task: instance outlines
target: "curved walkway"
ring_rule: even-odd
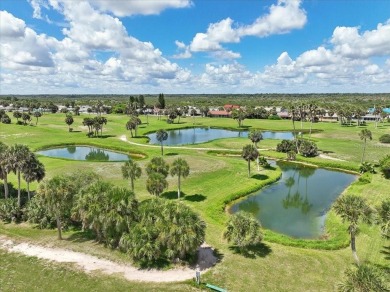
[[[98,271],[108,275],[120,273],[126,279],[130,281],[159,282],[177,282],[191,279],[195,277],[195,269],[191,267],[176,268],[164,271],[155,269],[143,270],[137,268],[130,265],[120,264],[112,261],[99,258],[95,256],[63,249],[46,247],[24,242],[22,243],[16,243],[5,237],[0,237],[0,248],[4,249],[10,252],[20,253],[27,256],[33,256],[38,258],[56,262],[73,263],[82,271],[88,273],[94,271]],[[198,262],[201,271],[206,271],[213,266],[217,262],[217,258],[213,254],[213,249],[204,243],[198,250]]]

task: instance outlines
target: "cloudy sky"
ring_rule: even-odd
[[[360,92],[390,92],[390,0],[382,0],[195,0],[0,0],[0,94],[79,94],[88,93],[153,94],[161,92],[168,93],[275,93]]]

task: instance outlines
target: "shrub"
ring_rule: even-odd
[[[383,135],[379,138],[380,143],[381,142],[382,143],[386,143],[386,144],[390,143],[390,134],[385,134]]]
[[[270,120],[281,120],[281,117],[277,115],[269,115],[268,118]]]
[[[278,145],[277,143],[276,151],[279,152],[287,153],[291,151],[296,151],[296,146],[294,142],[295,141],[287,140],[282,140]]]
[[[315,143],[307,140],[301,140],[301,142],[299,146],[299,151],[303,156],[308,157],[313,157],[318,155],[318,149]]]
[[[270,165],[267,160],[264,156],[260,156],[262,157],[259,157],[258,161],[260,166],[261,166],[265,168],[269,168],[270,166]]]
[[[25,218],[28,221],[32,223],[37,224],[40,229],[48,228],[55,228],[56,226],[56,221],[55,217],[50,216],[47,209],[45,205],[45,202],[42,196],[37,195],[32,198],[28,203],[26,207]],[[69,224],[64,223],[68,221],[64,220],[63,225],[63,227],[68,225]]]
[[[11,122],[11,121],[10,117],[6,114],[4,114],[3,116],[2,114],[1,121],[2,123],[6,124],[10,124]]]
[[[0,220],[7,222],[11,222],[18,221],[22,216],[22,212],[20,208],[18,207],[18,203],[16,198],[10,198],[6,199],[0,199]]]
[[[366,172],[358,178],[358,181],[362,184],[367,184],[371,183],[372,179],[372,173],[368,172]]]
[[[360,164],[359,168],[359,172],[361,173],[365,173],[367,172],[372,173],[376,173],[375,169],[373,164],[368,162],[362,162],[364,163]]]
[[[385,177],[385,178],[390,179],[390,155],[386,155],[380,162],[380,167],[382,172]]]

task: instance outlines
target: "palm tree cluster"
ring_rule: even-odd
[[[205,236],[205,231],[206,225],[189,207],[180,202],[175,202],[157,198],[153,198],[142,203],[139,208],[139,222],[130,228],[129,233],[123,235],[120,242],[120,247],[124,250],[136,261],[140,261],[144,263],[148,263],[163,259],[171,260],[178,259],[184,259],[188,256],[194,254],[199,246],[203,243]]]
[[[27,182],[28,199],[30,199],[30,195],[29,184],[34,181],[40,181],[44,178],[45,174],[45,170],[44,165],[40,162],[36,156],[26,145],[16,144],[12,146],[8,146],[0,141],[0,177],[4,182],[4,193],[5,199],[9,198],[8,178],[8,174],[12,172],[17,175],[18,184],[17,205],[20,208],[22,204],[21,199],[21,177]]]
[[[88,127],[88,132],[87,136],[90,137],[95,136],[96,138],[99,134],[99,130],[100,132],[100,136],[102,137],[103,126],[107,124],[107,118],[104,117],[100,115],[93,118],[89,118],[89,117],[84,118],[82,123],[83,125]]]
[[[129,130],[130,130],[131,136],[132,137],[137,136],[137,134],[138,126],[142,123],[140,119],[137,115],[136,116],[135,114],[131,116],[129,120],[126,124],[126,129]],[[133,135],[133,131],[134,129],[134,134],[136,135]]]

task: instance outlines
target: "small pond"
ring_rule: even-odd
[[[248,137],[248,131],[238,131],[222,129],[210,128],[205,128],[195,127],[195,128],[175,130],[168,130],[168,139],[164,141],[164,145],[176,145],[193,144],[202,143],[217,139],[225,138]],[[294,137],[292,132],[284,132],[262,131],[263,139],[285,139],[290,140]],[[150,139],[149,143],[154,144],[159,144],[159,142],[156,138],[156,132],[151,134],[147,135]]]
[[[60,148],[55,148],[46,150],[38,151],[37,154],[38,154],[50,157],[71,159],[72,160],[100,161],[126,161],[130,159],[128,155],[99,148],[86,146],[70,146],[66,147]]]
[[[245,211],[252,213],[261,223],[263,227],[296,238],[318,238],[323,234],[326,215],[332,204],[343,191],[347,187],[356,179],[355,175],[318,168],[314,168],[291,163],[281,162],[271,162],[272,166],[276,164],[282,169],[282,176],[279,181],[261,190],[257,193],[237,203],[231,207],[230,212]]]

